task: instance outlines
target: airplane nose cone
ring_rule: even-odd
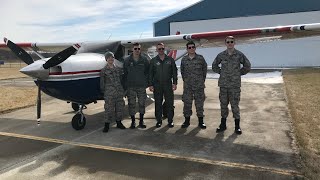
[[[21,69],[20,68],[20,72],[25,74],[31,77],[42,80],[47,79],[49,75],[49,69],[45,69],[43,68],[43,64],[46,62],[44,61],[39,60]]]

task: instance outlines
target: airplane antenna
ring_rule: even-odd
[[[107,40],[109,40],[111,38],[112,34],[111,32]]]

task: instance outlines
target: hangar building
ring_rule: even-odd
[[[279,0],[260,1],[252,0],[226,0],[222,1],[212,0],[203,0],[184,9],[160,20],[154,23],[154,36],[159,36],[172,35],[179,31],[183,34],[189,33],[213,31],[240,29],[263,27],[268,27],[282,25],[320,23],[320,0],[293,0],[289,1]],[[263,43],[239,45],[235,47],[245,53],[251,62],[253,67],[258,68],[274,68],[310,66],[320,66],[320,37],[310,37],[306,38]],[[226,48],[210,48],[198,49],[197,52],[205,56],[209,66],[211,66],[212,62],[218,53]],[[180,54],[185,51],[179,51]],[[177,65],[181,65],[178,61]]]

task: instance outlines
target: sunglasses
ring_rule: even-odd
[[[193,46],[189,46],[188,49],[195,49],[197,47]]]
[[[141,50],[141,48],[132,48],[135,50]]]
[[[162,51],[166,48],[158,48],[159,52],[161,49]]]
[[[229,43],[233,44],[235,42],[233,41],[226,41],[227,44],[231,44]]]

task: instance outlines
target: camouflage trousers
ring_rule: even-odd
[[[144,114],[145,114],[145,110],[146,94],[146,88],[128,88],[127,92],[128,102],[128,108],[129,114],[130,116],[134,116],[136,113],[136,99],[138,99],[139,113]]]
[[[115,118],[115,121],[119,122],[120,121],[123,119],[123,112],[125,104],[124,100],[122,95],[120,96],[104,96],[105,103],[104,107],[105,111],[105,122],[107,123],[111,123]]]
[[[189,87],[184,86],[182,98],[182,100],[184,103],[183,111],[184,117],[190,117],[192,114],[192,108],[193,98],[195,101],[195,108],[196,106],[197,117],[204,117],[203,111],[204,113],[204,108],[205,95],[204,88],[197,89],[193,89]]]
[[[220,87],[220,91],[219,95],[221,111],[221,117],[223,118],[227,118],[228,116],[229,111],[228,106],[229,102],[231,104],[231,108],[233,113],[233,117],[236,119],[240,119],[240,108],[239,110],[240,94],[241,90],[239,86],[239,88],[226,88]]]

